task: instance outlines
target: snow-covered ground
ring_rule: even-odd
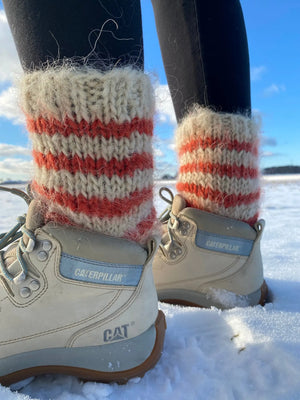
[[[36,378],[18,393],[0,386],[0,400],[27,400],[31,399],[52,400],[85,400],[117,399],[144,400],[148,399],[197,400],[203,399],[224,400],[300,399],[300,177],[291,176],[283,178],[269,177],[264,178],[263,191],[263,206],[261,215],[267,222],[262,244],[266,280],[272,293],[273,302],[266,305],[243,309],[239,308],[222,312],[216,309],[207,310],[159,304],[166,316],[168,326],[163,354],[158,364],[141,379],[134,379],[122,386],[89,382],[83,383],[72,377],[58,376],[44,376]],[[15,216],[25,213],[26,207],[22,200],[5,193],[0,193],[0,233],[15,224]],[[159,211],[166,206],[157,197],[156,201]],[[168,182],[168,186],[174,189],[174,183]]]

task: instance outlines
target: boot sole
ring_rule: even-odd
[[[0,377],[0,384],[6,386],[33,376],[48,374],[60,374],[71,375],[87,381],[93,381],[106,383],[113,382],[124,384],[130,379],[136,377],[142,377],[149,369],[153,368],[160,358],[162,353],[166,326],[165,316],[162,311],[159,311],[155,324],[142,334],[135,338],[121,341],[111,344],[99,346],[92,346],[88,348],[54,349],[39,350],[8,357],[4,359],[0,360],[0,367],[5,368],[5,362],[8,366],[6,370],[9,370],[11,364],[20,366],[23,363],[30,363],[30,358],[43,360],[50,355],[51,361],[50,365],[36,365],[21,369]],[[90,366],[99,363],[99,369],[89,369],[67,364],[78,364]],[[137,364],[136,366],[123,370],[121,364]],[[145,349],[146,345],[151,344],[151,348]]]
[[[172,291],[158,291],[158,297],[159,301],[170,304],[175,305],[179,305],[191,307],[205,308],[216,307],[222,309],[234,308],[234,306],[230,307],[226,306],[211,299],[205,294],[184,290],[176,289],[173,291],[178,293],[169,293]],[[247,296],[242,296],[246,301],[250,298],[249,306],[261,305],[264,306],[268,300],[268,287],[265,281],[264,281],[260,289],[256,292]],[[235,305],[240,307],[240,304]],[[194,299],[194,301],[191,300]]]

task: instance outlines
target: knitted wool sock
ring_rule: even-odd
[[[127,238],[143,243],[154,229],[155,215],[153,204],[153,165],[152,142],[154,102],[150,80],[144,73],[130,68],[122,68],[104,72],[91,69],[62,68],[26,73],[20,84],[20,101],[27,118],[27,126],[33,143],[34,175],[32,186],[34,193],[44,206],[46,220],[66,224],[70,224],[114,236]]]
[[[179,125],[176,135],[176,145],[179,156],[180,165],[177,189],[186,200],[189,206],[197,208],[220,215],[244,221],[252,225],[257,221],[258,216],[260,193],[258,147],[258,127],[252,119],[237,114],[219,113],[197,106],[192,112],[185,117]]]

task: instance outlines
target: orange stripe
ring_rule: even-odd
[[[218,190],[214,190],[209,187],[205,187],[201,185],[197,185],[193,183],[186,183],[178,182],[176,186],[177,190],[181,192],[184,192],[196,195],[198,197],[206,200],[207,199],[217,204],[226,208],[239,206],[240,205],[248,205],[258,200],[260,196],[260,190],[251,193],[246,195],[240,193],[236,194],[227,194],[226,192],[222,192]],[[197,205],[192,203],[191,205],[196,208],[198,207]]]
[[[247,220],[242,220],[242,222],[244,222],[250,225],[251,226],[252,226],[257,222],[259,215],[259,213],[256,213],[253,217]]]
[[[213,174],[213,175],[217,174],[222,177],[223,176],[227,176],[231,178],[233,177],[247,179],[253,179],[258,177],[258,172],[257,168],[252,168],[243,166],[239,166],[236,164],[225,164],[215,163],[205,162],[207,163],[201,162],[196,162],[192,163],[186,164],[180,167],[179,172],[183,174],[184,173],[188,173],[199,172]]]
[[[191,152],[200,148],[204,150],[208,148],[213,149],[217,148],[230,150],[230,151],[234,150],[238,152],[244,151],[249,152],[256,156],[258,155],[258,141],[252,142],[240,142],[236,140],[232,140],[225,138],[213,138],[209,137],[205,138],[200,138],[194,139],[185,144],[179,148],[179,156],[180,156],[187,152]]]
[[[129,122],[119,123],[112,121],[107,124],[105,124],[98,119],[91,123],[89,123],[84,120],[78,123],[67,117],[65,119],[63,123],[55,119],[49,121],[41,117],[35,120],[27,117],[27,125],[28,131],[41,134],[47,134],[51,136],[58,133],[65,137],[67,137],[73,134],[79,137],[86,136],[93,137],[101,136],[107,139],[111,137],[120,138],[129,138],[133,131],[152,136],[153,131],[153,120],[140,119],[136,117]]]
[[[109,201],[106,197],[101,199],[95,196],[87,198],[80,194],[76,196],[66,192],[61,188],[57,191],[53,189],[49,189],[42,185],[38,185],[38,183],[34,180],[32,186],[34,191],[51,201],[69,209],[77,213],[83,213],[90,217],[97,217],[102,218],[106,217],[110,218],[123,216],[131,213],[133,208],[140,206],[143,203],[151,199],[153,195],[153,188],[147,188],[140,191],[136,189],[130,196],[122,198],[118,198],[113,201]]]
[[[156,220],[156,211],[154,207],[153,206],[150,212],[150,213],[144,220],[139,223],[133,231],[129,231],[124,234],[124,237],[130,240],[134,241],[138,241],[142,238],[144,238],[147,233],[150,233]]]
[[[75,227],[79,227],[81,226],[77,225],[70,219],[64,215],[60,214],[56,212],[47,212],[45,216],[45,223],[47,223],[51,221],[63,225],[70,225]]]
[[[83,159],[77,155],[73,156],[67,156],[63,153],[60,153],[57,157],[50,153],[45,154],[34,150],[33,153],[34,160],[39,168],[44,167],[49,170],[59,171],[60,170],[66,170],[72,173],[80,172],[85,174],[90,173],[96,176],[105,175],[110,178],[114,175],[121,177],[128,175],[132,177],[136,170],[144,170],[153,168],[153,158],[151,154],[145,152],[140,154],[135,153],[131,156],[119,161],[114,157],[110,161],[106,161],[103,157],[96,160],[89,156]]]

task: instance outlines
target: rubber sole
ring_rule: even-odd
[[[46,374],[60,374],[71,375],[87,381],[93,381],[106,383],[115,382],[120,384],[124,384],[130,379],[136,377],[141,377],[149,370],[154,367],[160,358],[162,353],[166,326],[165,316],[162,311],[159,311],[154,325],[156,336],[153,348],[149,356],[139,365],[125,370],[117,371],[107,371],[92,369],[71,366],[69,365],[43,365],[33,366],[15,371],[9,374],[0,377],[0,384],[4,386],[8,386],[14,383],[28,378],[34,376]],[[115,344],[122,343],[126,348],[126,341],[118,342]],[[108,352],[106,361],[109,363],[109,352]],[[128,352],[128,358],[133,356],[131,352]],[[27,353],[23,353],[25,357]]]
[[[233,308],[234,306],[230,307],[222,305],[222,304],[212,300],[205,295],[197,293],[196,292],[192,294],[192,292],[186,293],[183,291],[180,292],[180,297],[168,297],[168,294],[165,292],[158,292],[158,297],[159,301],[170,304],[174,305],[178,305],[190,307],[209,308],[213,306],[218,308],[223,309]],[[255,295],[255,297],[258,299],[253,301],[248,304],[250,306],[260,305],[264,306],[268,302],[268,287],[265,281],[264,281],[261,287]],[[190,299],[194,297],[198,301],[191,301]],[[241,306],[241,304],[236,304],[236,306]],[[244,295],[245,299],[249,296],[245,296]]]

